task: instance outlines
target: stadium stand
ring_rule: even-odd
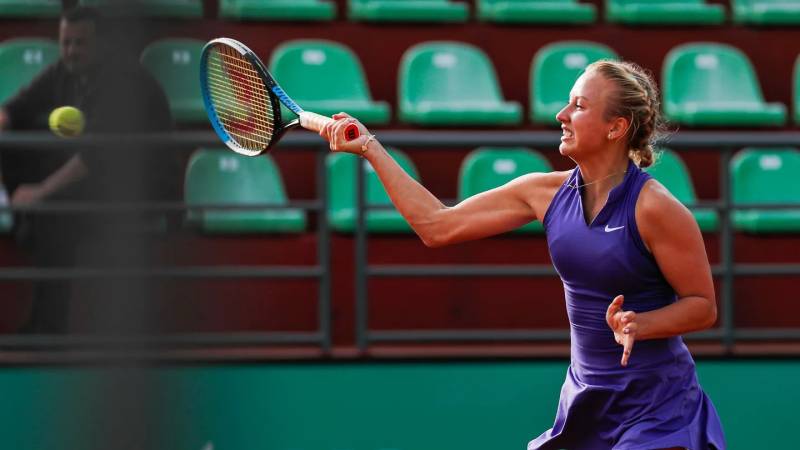
[[[528,148],[503,148],[483,147],[470,152],[460,166],[458,197],[459,201],[482,192],[501,186],[518,177],[532,172],[551,172],[553,168],[547,159],[539,153]],[[533,221],[521,227],[518,231],[529,233],[540,233],[544,231],[540,221]]]
[[[476,47],[458,42],[427,42],[412,47],[403,56],[399,72],[399,113],[402,121],[424,125],[518,125],[522,119],[521,107],[517,102],[504,101],[494,67],[486,54]]]
[[[61,8],[61,0],[0,0],[0,17],[17,18],[49,18],[56,17],[60,14]]]
[[[417,1],[323,0],[202,1],[204,17],[197,20],[155,20],[137,45],[156,44],[163,39],[204,39],[223,34],[245,42],[263,58],[271,55],[278,81],[305,107],[328,114],[343,108],[364,120],[381,139],[396,136],[417,142],[416,130],[435,130],[432,143],[394,144],[408,152],[399,158],[415,174],[442,199],[463,198],[460,168],[467,153],[482,144],[472,143],[456,148],[445,139],[468,129],[478,135],[490,128],[504,131],[493,145],[531,145],[558,170],[572,169],[572,162],[553,147],[517,141],[553,133],[554,115],[566,101],[564,94],[584,66],[598,57],[621,57],[663,74],[664,109],[682,138],[695,126],[715,131],[746,127],[747,139],[791,139],[800,121],[800,58],[788,43],[797,41],[797,27],[768,25],[736,19],[737,7],[757,3],[732,0],[681,2],[681,20],[706,21],[707,27],[679,26],[662,1],[569,0],[546,2],[554,8],[569,5],[596,8],[596,20],[576,26],[550,26],[542,21],[519,24],[488,17],[488,11],[507,9],[506,21],[525,18],[515,7],[542,2],[531,0]],[[376,289],[375,301],[404,305],[395,311],[376,306],[373,326],[391,325],[399,314],[409,329],[420,324],[412,311],[426,311],[425,326],[502,329],[512,322],[519,327],[564,329],[567,321],[561,315],[535,316],[524,301],[498,312],[496,291],[507,288],[505,277],[492,280],[472,279],[468,288],[451,286],[449,279],[430,281],[446,305],[431,312],[430,302],[402,297],[398,290]],[[410,233],[407,226],[394,210],[368,211],[370,263],[447,264],[512,264],[547,263],[542,234],[516,235],[430,252]],[[252,210],[221,209],[191,213],[192,222],[209,233],[251,234],[224,239],[197,233],[185,233],[200,241],[191,254],[241,264],[243,250],[256,243],[292,254],[292,243],[272,234],[284,232]],[[725,175],[722,158],[743,144],[690,146],[666,142],[680,152],[667,154],[650,171],[689,207],[701,199],[718,200],[728,191],[720,182]],[[734,263],[796,261],[797,235],[785,221],[771,218],[794,210],[756,210],[761,221],[749,219],[748,210],[736,214]],[[352,255],[355,222],[354,175],[359,159],[347,154],[328,157],[329,216],[334,230],[344,232],[332,238],[332,254]],[[314,198],[317,187],[312,180],[315,152],[322,148],[314,136],[301,136],[304,145],[283,146],[270,155],[284,170],[284,198]],[[355,263],[347,260],[330,268],[335,311],[333,345],[354,345],[352,294],[340,280],[352,280]],[[714,211],[690,208],[703,230],[716,275],[724,272],[722,248],[725,234]],[[0,38],[4,44],[19,36],[53,36],[53,20],[8,20],[10,9],[1,8]],[[757,298],[740,285],[758,285],[759,299],[779,297],[779,276],[748,280],[737,271],[732,297],[737,308]],[[557,280],[519,277],[516,285],[539,296],[560,306],[563,294]],[[195,78],[176,55],[173,78],[166,82],[157,75],[168,91],[182,91],[190,105]],[[293,238],[313,249],[318,218],[311,216],[292,228]],[[367,170],[367,194],[369,203],[388,205],[372,171]],[[196,125],[209,132],[202,116],[194,123],[171,96],[173,113],[185,129]],[[714,50],[679,59],[676,51],[712,39]],[[243,200],[212,197],[192,203],[187,169],[186,204]],[[337,105],[326,105],[332,94],[356,92],[359,100],[334,99]],[[639,21],[613,17],[623,9],[650,18]],[[323,61],[336,61],[338,80],[323,72]],[[412,61],[411,52],[429,50],[425,64]],[[23,66],[3,63],[20,70],[0,70],[0,77],[19,76]],[[735,316],[729,324],[735,330],[752,317]],[[285,73],[275,61],[291,50]],[[276,328],[292,328],[286,319],[275,317]],[[301,50],[290,47],[308,43],[323,47]],[[402,280],[369,280],[381,287]],[[594,45],[595,50],[567,47],[577,43]],[[779,175],[790,193],[792,176]],[[782,104],[793,106],[790,124]],[[423,84],[403,77],[432,77]],[[733,22],[719,22],[729,8]],[[420,7],[408,15],[395,8]],[[287,137],[289,142],[304,133],[294,130]],[[562,14],[564,20],[578,20],[578,14]],[[545,51],[566,51],[544,58]],[[472,302],[481,306],[471,310],[463,305]],[[250,13],[262,7],[274,13]],[[562,75],[547,78],[536,71]],[[763,324],[774,327],[763,312]],[[782,314],[781,320],[791,321],[792,314]],[[417,23],[440,20],[451,24]],[[0,90],[13,88],[3,80]],[[145,65],[155,55],[141,57]],[[280,256],[269,261],[281,265]],[[294,74],[308,72],[308,79]],[[265,264],[254,258],[247,263]],[[463,62],[467,70],[455,70]]]
[[[53,40],[37,38],[17,38],[0,42],[0,67],[9,68],[14,68],[14,70],[3,70],[0,74],[0,105],[17,93],[19,89],[26,85],[31,81],[46,67],[58,59],[58,46]]]
[[[356,54],[346,47],[335,42],[319,40],[297,40],[284,43],[274,50],[269,64],[271,73],[279,80],[283,89],[304,109],[329,116],[342,111],[346,111],[366,124],[387,124],[391,115],[388,103],[373,101],[362,66]],[[290,111],[282,106],[283,116],[291,117]]]
[[[784,105],[777,103],[765,103],[755,71],[747,56],[739,50],[729,45],[714,43],[687,43],[674,48],[665,57],[663,68],[663,109],[666,117],[677,123],[695,126],[780,126],[786,122],[786,110]]]
[[[365,176],[365,203],[370,206],[382,206],[391,205],[391,200],[378,179],[377,175],[367,161],[353,155],[341,153],[332,153],[326,159],[329,202],[328,217],[332,229],[342,232],[354,232],[357,217],[356,178],[357,163],[364,164]],[[365,224],[368,231],[378,233],[409,233],[413,231],[396,209],[377,209],[367,211],[365,217]],[[389,148],[389,152],[398,163],[402,167],[415,179],[420,179],[418,170],[411,159],[402,151]]]
[[[597,10],[594,4],[581,3],[577,0],[476,0],[477,17],[481,20],[499,23],[562,24],[591,24],[597,19]]]
[[[606,0],[606,18],[608,22],[635,25],[706,25],[721,24],[725,19],[725,10],[723,5],[706,3],[706,0]]]
[[[440,0],[415,0],[407,1],[385,0],[349,0],[349,19],[357,21],[384,22],[463,22],[467,21],[469,13],[468,5],[462,1]]]
[[[732,202],[742,204],[772,204],[783,203],[800,205],[800,151],[794,148],[772,149],[746,148],[737,154],[731,161]],[[747,232],[764,234],[775,233],[800,233],[800,209],[766,210],[736,210],[733,214],[733,224],[736,229]]]
[[[661,148],[655,164],[645,170],[661,183],[682,203],[688,207],[695,205],[697,201],[694,187],[688,169],[680,156],[670,149]],[[694,217],[698,224],[701,231],[706,232],[712,232],[717,231],[719,224],[719,215],[715,210],[706,208],[691,208]]]
[[[80,5],[91,6],[101,8],[109,15],[132,13],[143,13],[147,16],[160,18],[181,19],[196,19],[202,17],[203,13],[203,4],[202,0],[80,0]]]
[[[590,63],[603,59],[618,59],[618,55],[612,49],[605,45],[586,41],[569,41],[552,43],[538,50],[532,62],[530,69],[530,90],[531,120],[536,123],[555,125],[559,124],[556,115],[569,101],[569,92],[576,79]]]
[[[336,6],[333,2],[325,0],[219,0],[219,13],[221,18],[240,20],[269,21],[329,21],[334,19],[336,15]]]
[[[732,19],[733,23],[766,26],[785,25],[793,25],[800,24],[800,1],[796,0],[731,0]]]
[[[793,104],[795,116],[795,123],[800,125],[800,54],[795,62],[794,66],[793,77],[793,87],[792,92]]]
[[[159,82],[168,99],[172,115],[175,121],[179,123],[207,123],[207,117],[200,92],[199,69],[200,56],[204,42],[196,39],[162,39],[148,45],[141,54],[141,62]]]
[[[187,167],[185,182],[185,201],[188,206],[207,204],[251,205],[263,204],[286,205],[288,201],[280,172],[270,156],[266,155],[256,158],[241,156],[224,149],[200,149],[192,155]],[[189,210],[187,217],[190,224],[197,224],[204,232],[224,234],[282,232],[298,233],[306,230],[306,216],[304,211],[291,208],[267,210],[250,209],[242,210],[223,209]]]

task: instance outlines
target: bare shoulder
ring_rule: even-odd
[[[531,173],[517,178],[514,182],[519,193],[531,207],[534,211],[537,218],[542,219],[556,193],[571,173],[571,171],[553,171],[555,172]]]
[[[572,171],[554,171],[552,172],[542,172],[530,173],[519,177],[515,181],[520,187],[527,188],[539,189],[543,188],[558,189],[568,177]]]
[[[643,187],[636,202],[636,220],[639,231],[646,243],[653,237],[667,234],[684,233],[695,230],[699,233],[697,225],[690,211],[678,200],[661,183],[654,179],[649,179]]]

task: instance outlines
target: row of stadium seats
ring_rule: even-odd
[[[257,158],[244,157],[223,149],[201,149],[194,153],[188,165],[185,180],[185,199],[187,206],[206,204],[270,204],[285,205],[288,201],[279,170],[269,155]],[[745,149],[737,153],[731,162],[732,201],[741,204],[800,203],[800,151],[791,149]],[[492,189],[526,173],[553,171],[551,165],[540,153],[526,148],[479,148],[470,153],[461,164],[458,186],[458,200]],[[360,160],[366,169],[365,197],[368,205],[390,205],[389,197],[368,162],[348,154],[332,153],[327,158],[328,219],[333,230],[350,233],[355,229],[356,213],[355,171]],[[228,209],[193,211],[187,218],[207,233],[303,232],[306,228],[306,213],[299,209],[238,211]],[[800,209],[786,210],[736,210],[732,216],[733,228],[748,233],[800,233]],[[697,200],[689,172],[678,154],[664,148],[660,160],[648,171],[671,191],[676,198],[688,206],[696,204]],[[395,209],[368,210],[365,220],[368,231],[379,233],[406,233],[412,230]],[[693,208],[693,214],[703,232],[717,231],[720,217],[714,209]],[[397,149],[390,149],[390,153],[409,174],[419,181],[419,173],[409,156]],[[542,225],[537,220],[517,230],[523,233],[542,233]]]
[[[519,125],[524,121],[521,104],[503,98],[494,68],[488,56],[478,48],[464,43],[438,41],[417,44],[405,52],[399,67],[398,119],[404,123],[435,126],[500,126]],[[781,126],[787,123],[786,105],[765,102],[754,68],[745,54],[730,45],[711,43],[688,43],[674,48],[666,55],[663,66],[663,109],[666,117],[674,123],[692,126]],[[284,43],[273,51],[269,64],[270,70],[285,90],[305,109],[328,115],[345,110],[369,125],[382,125],[391,122],[390,106],[385,102],[373,100],[361,63],[353,51],[341,44],[322,40],[297,40]],[[530,66],[530,119],[536,124],[557,125],[556,114],[568,101],[569,91],[574,81],[588,64],[599,59],[618,59],[617,53],[605,45],[584,41],[567,41],[544,45],[535,55]],[[199,86],[199,58],[204,42],[190,39],[166,39],[151,43],[141,55],[142,62],[161,83],[169,99],[174,118],[181,123],[206,123],[206,118]],[[57,59],[58,51],[55,42],[38,39],[11,39],[0,44],[0,66],[17,68],[0,74],[0,104],[45,66]],[[800,61],[799,57],[795,65],[794,100],[795,122],[800,123]]]
[[[223,149],[200,149],[192,155],[186,170],[184,193],[187,207],[209,204],[251,205],[264,204],[287,205],[288,199],[279,169],[269,155],[257,158],[244,157]],[[772,204],[779,203],[800,204],[800,151],[791,149],[744,149],[731,160],[732,201],[741,204]],[[552,165],[538,152],[525,148],[487,148],[474,149],[462,162],[458,182],[458,200],[489,190],[527,173],[553,171]],[[368,162],[346,154],[334,153],[327,157],[328,220],[333,230],[353,233],[357,219],[355,177],[358,161],[363,161],[366,172],[365,198],[368,205],[390,205],[391,201]],[[244,210],[198,208],[187,211],[187,223],[207,233],[218,234],[263,233],[303,233],[307,229],[306,213],[303,209],[290,208],[275,210],[248,209]],[[800,209],[784,210],[735,210],[732,216],[733,229],[745,232],[762,234],[779,233],[800,233]],[[690,207],[698,203],[689,171],[678,154],[663,148],[657,163],[647,171],[665,185],[678,200]],[[378,233],[408,233],[412,230],[395,209],[378,209],[366,212],[365,223],[368,231]],[[702,232],[716,232],[719,227],[719,215],[715,209],[693,207],[692,212]],[[418,170],[408,155],[398,149],[388,149],[395,159],[414,179],[420,179]],[[541,222],[534,221],[518,229],[518,233],[542,233]],[[0,231],[9,231],[13,224],[11,214],[4,212],[0,214]]]
[[[667,25],[711,25],[723,23],[727,17],[724,5],[709,3],[705,0],[605,0],[606,20],[611,23]],[[596,5],[575,0],[475,0],[476,19],[483,21],[498,23],[562,24],[586,24],[596,22],[598,15]],[[463,1],[441,0],[348,0],[347,14],[350,20],[373,22],[466,22],[469,18],[469,4]],[[219,0],[219,16],[224,19],[271,21],[330,21],[336,18],[336,3],[329,0]],[[800,0],[731,0],[731,19],[733,23],[763,25],[800,24]],[[203,16],[203,0],[80,0],[81,4],[96,5],[125,6],[135,8],[151,16],[174,18],[198,18]],[[52,17],[60,14],[61,0],[0,0],[0,16],[13,17]]]

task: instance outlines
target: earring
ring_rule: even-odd
[[[608,136],[608,140],[612,140],[612,133],[609,133]]]

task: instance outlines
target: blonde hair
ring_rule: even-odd
[[[666,131],[666,125],[661,115],[658,89],[650,73],[635,63],[609,60],[601,60],[588,65],[585,72],[593,71],[600,74],[617,86],[616,92],[611,97],[606,108],[605,115],[607,120],[617,117],[624,117],[630,120],[629,126],[626,132],[629,151],[628,157],[638,166],[643,168],[651,166],[657,157],[654,150],[655,143],[662,138]]]

